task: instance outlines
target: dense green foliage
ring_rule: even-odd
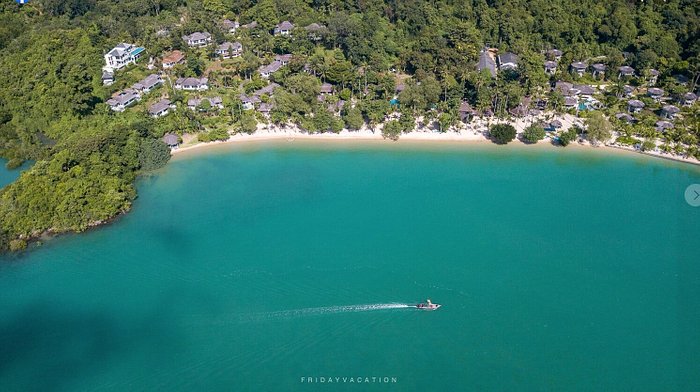
[[[170,155],[170,150],[165,144],[165,143],[158,139],[152,139],[148,138],[146,139],[141,139],[141,143],[139,151],[139,158],[140,168],[145,171],[150,171],[158,169],[164,166],[169,161]]]
[[[491,127],[489,131],[491,137],[494,142],[498,144],[506,144],[509,142],[514,140],[516,136],[516,129],[512,125],[508,124],[496,124]]]
[[[523,136],[526,141],[530,143],[535,143],[545,138],[546,132],[541,124],[533,124],[524,129]]]
[[[37,163],[0,194],[0,248],[21,247],[23,240],[46,230],[80,230],[128,209],[135,195],[133,181],[140,172],[157,169],[168,161],[167,149],[158,139],[166,133],[197,133],[200,141],[227,139],[230,132],[254,133],[259,121],[282,125],[291,123],[309,132],[334,132],[381,126],[384,136],[394,139],[415,127],[417,118],[443,132],[458,123],[457,109],[464,100],[476,109],[505,117],[527,96],[548,100],[548,107],[559,111],[564,104],[561,94],[548,92],[553,78],[543,72],[544,50],[556,47],[564,51],[556,79],[593,83],[590,75],[579,78],[565,71],[570,61],[598,59],[612,69],[624,63],[635,67],[643,75],[625,84],[644,85],[649,67],[660,70],[659,85],[674,98],[694,88],[700,78],[700,2],[693,0],[644,1],[542,0],[487,1],[483,0],[209,0],[189,2],[184,0],[86,0],[34,0],[22,6],[12,2],[0,3],[0,155],[15,166],[30,158]],[[146,58],[118,73],[114,86],[103,86],[100,79],[104,53],[120,42],[131,42],[147,48],[145,57],[159,58],[165,50],[184,50],[188,61],[169,72],[170,77],[208,76],[214,93],[223,97],[224,108],[213,108],[207,101],[192,112],[184,107],[193,94],[174,91],[167,84],[124,113],[112,113],[104,103],[113,93],[127,87],[154,71],[146,70]],[[587,136],[593,140],[605,140],[611,126],[630,137],[664,138],[662,149],[697,155],[700,132],[697,109],[684,109],[684,116],[674,129],[661,136],[653,127],[658,104],[647,101],[648,107],[635,125],[610,124],[589,116]],[[262,102],[274,104],[268,117],[243,109],[240,94],[250,94],[269,84],[255,70],[283,53],[293,54],[289,63],[270,77],[280,88],[259,98]],[[195,31],[210,31],[215,42],[239,40],[245,49],[241,58],[217,61],[212,47],[188,49],[180,37]],[[475,69],[480,49],[487,45],[520,55],[518,71],[500,72],[496,78]],[[153,120],[145,115],[146,107],[165,94],[179,107],[173,114]],[[610,75],[602,82],[612,85],[612,93],[605,96],[609,116],[622,107],[617,100],[624,86]],[[219,26],[224,17],[244,24],[256,20],[258,27],[227,36]],[[272,36],[273,26],[286,19],[298,26],[289,37]],[[334,93],[319,100],[321,82],[333,84]],[[512,129],[495,130],[504,143],[515,138]],[[312,37],[303,27],[315,22],[325,26]],[[675,75],[687,76],[689,84],[678,84]],[[387,122],[388,115],[399,111],[398,119]]]
[[[398,140],[402,131],[400,123],[396,120],[392,120],[385,123],[382,129],[382,136],[387,139],[394,140],[394,141]]]
[[[604,141],[610,139],[612,135],[612,125],[602,113],[598,112],[593,112],[585,119],[587,139],[594,144],[600,141]]]
[[[576,129],[572,127],[567,131],[561,133],[559,137],[559,143],[563,146],[567,146],[578,137],[578,135]]]

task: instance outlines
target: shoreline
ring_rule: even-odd
[[[201,142],[184,146],[171,151],[172,158],[188,156],[195,152],[206,152],[229,146],[254,142],[278,141],[296,142],[294,141],[331,142],[384,142],[388,145],[394,144],[417,143],[433,144],[442,143],[453,145],[491,145],[497,147],[501,147],[490,140],[483,133],[458,131],[438,132],[416,130],[402,135],[395,141],[384,138],[379,130],[373,132],[368,129],[353,131],[344,130],[339,133],[330,133],[308,134],[295,127],[286,129],[275,128],[271,129],[259,128],[254,134],[237,134],[230,136],[227,141]],[[618,154],[635,155],[642,157],[654,158],[700,166],[700,161],[675,155],[641,151],[631,147],[609,144],[591,145],[588,141],[582,142],[573,142],[567,146],[558,148],[590,149]],[[514,140],[506,145],[511,146],[515,145],[523,147],[558,147],[553,144],[551,137],[547,137],[534,144],[526,143],[519,139],[520,131]]]

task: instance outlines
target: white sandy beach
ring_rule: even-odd
[[[566,114],[557,116],[549,113],[536,116],[529,116],[510,121],[491,119],[476,119],[468,124],[461,124],[452,128],[446,132],[441,132],[427,128],[419,128],[411,132],[402,134],[397,142],[383,138],[380,125],[373,130],[366,127],[356,131],[352,131],[345,129],[338,133],[320,133],[310,134],[293,125],[282,127],[260,123],[256,132],[252,134],[235,134],[225,141],[217,141],[205,143],[197,141],[194,135],[183,136],[183,143],[179,148],[172,151],[173,156],[195,150],[200,150],[226,144],[273,140],[280,141],[372,141],[390,143],[413,142],[425,141],[432,142],[477,143],[493,143],[484,135],[491,125],[499,123],[508,123],[516,127],[517,139],[510,143],[525,145],[519,138],[526,127],[537,122],[547,123],[556,119],[562,123],[562,130],[565,131],[575,125],[582,125],[582,120],[572,115]],[[687,158],[677,155],[655,151],[641,152],[633,147],[617,145],[609,143],[593,146],[587,141],[583,140],[578,142],[574,142],[569,146],[575,146],[602,149],[612,152],[626,152],[642,154],[653,157],[700,165],[700,161],[691,157]],[[537,143],[539,145],[552,145],[552,140],[549,136]]]

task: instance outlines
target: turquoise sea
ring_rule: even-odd
[[[30,163],[26,163],[19,168],[11,170],[7,170],[5,164],[6,166],[7,161],[1,158],[0,159],[0,188],[1,188],[15,180],[19,176],[20,172],[30,166]]]
[[[549,148],[391,144],[301,144],[284,142],[251,144],[178,157],[158,174],[138,181],[139,195],[132,212],[108,226],[79,235],[60,236],[25,254],[0,256],[0,391],[291,391],[690,391],[700,389],[700,209],[687,206],[682,193],[690,183],[700,183],[700,168],[632,155],[607,154],[599,151]],[[434,313],[404,307],[429,298],[444,306]]]

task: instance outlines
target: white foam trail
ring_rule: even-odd
[[[250,321],[263,320],[273,320],[297,318],[318,315],[364,312],[373,311],[410,308],[416,306],[402,303],[381,303],[377,304],[365,304],[338,306],[320,307],[305,308],[289,310],[259,313],[250,315]]]

